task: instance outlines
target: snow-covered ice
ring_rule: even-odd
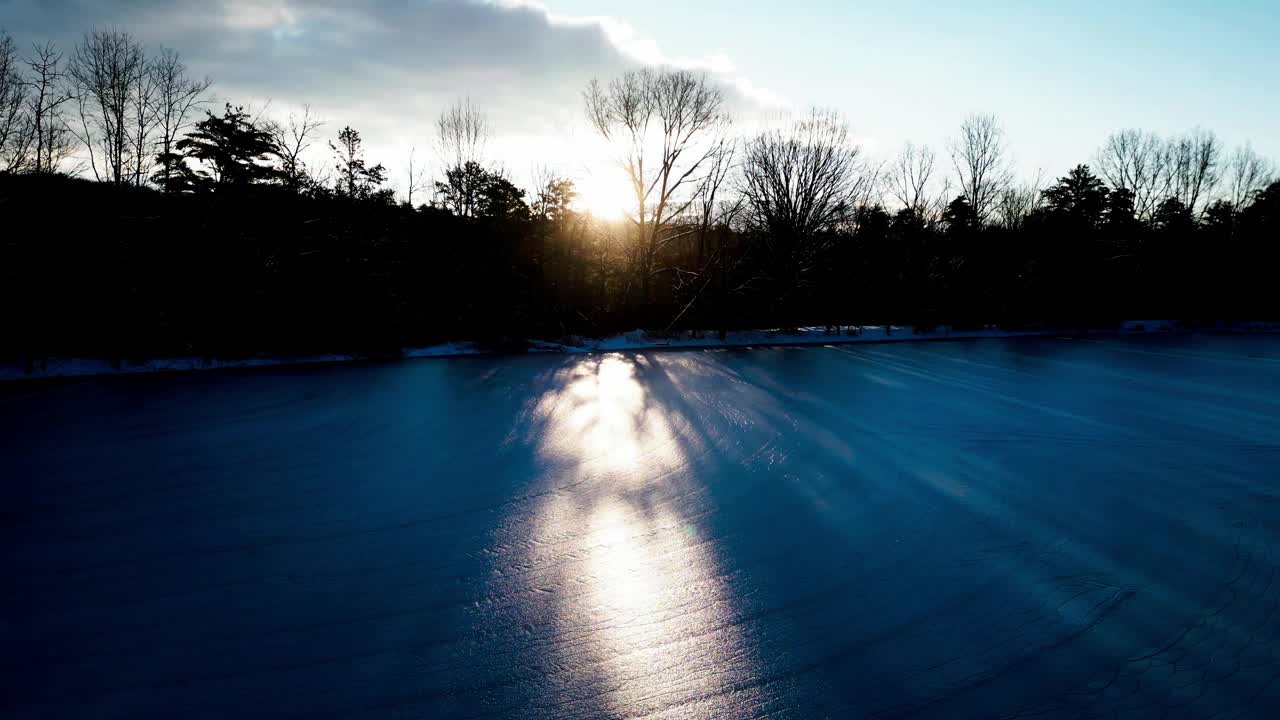
[[[649,349],[287,367],[0,387],[0,539],[3,682],[0,717],[685,718],[1138,718],[1277,717],[1280,686],[1280,337],[1149,335],[662,352]]]

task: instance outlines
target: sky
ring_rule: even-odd
[[[1212,130],[1230,147],[1249,140],[1265,156],[1280,160],[1280,11],[1273,0],[1012,2],[1008,0],[953,2],[837,0],[651,0],[641,3],[604,0],[96,0],[0,0],[0,22],[20,43],[51,40],[68,49],[90,27],[115,27],[130,31],[147,45],[175,47],[195,71],[213,78],[218,96],[281,116],[307,102],[325,118],[331,136],[348,123],[363,133],[371,160],[385,164],[400,188],[410,147],[432,157],[432,124],[444,106],[465,96],[486,110],[495,131],[488,153],[522,185],[540,165],[570,177],[606,206],[621,181],[585,122],[580,92],[591,77],[610,78],[634,66],[665,64],[704,70],[728,89],[734,111],[747,120],[818,106],[840,110],[872,157],[888,159],[907,141],[928,144],[942,155],[946,141],[970,112],[995,113],[1006,129],[1016,169],[1024,179],[1057,177],[1077,163],[1088,162],[1110,131],[1135,127],[1172,135],[1198,126]]]

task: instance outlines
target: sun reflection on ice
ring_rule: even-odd
[[[543,495],[528,545],[541,554],[529,563],[546,570],[535,582],[560,589],[554,603],[556,633],[562,636],[556,666],[572,669],[570,682],[592,697],[610,714],[715,717],[733,715],[733,707],[758,702],[758,690],[744,689],[755,656],[741,632],[731,586],[716,557],[714,544],[697,532],[689,514],[701,512],[703,492],[685,449],[694,443],[687,426],[671,408],[653,401],[646,393],[643,360],[616,355],[585,361],[566,371],[563,387],[543,398],[538,411],[544,422],[538,448],[555,476],[545,480],[558,489]]]
[[[543,453],[577,467],[579,477],[600,474],[614,474],[640,478],[682,462],[676,440],[664,411],[647,403],[645,391],[635,376],[635,364],[619,356],[607,356],[596,361],[584,362],[572,370],[564,391],[545,398],[541,411],[547,418],[547,435],[543,443]]]

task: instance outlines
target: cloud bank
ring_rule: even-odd
[[[723,56],[675,59],[618,19],[559,17],[536,3],[439,0],[0,0],[0,18],[19,42],[52,40],[68,51],[87,30],[97,27],[127,30],[152,49],[162,45],[178,50],[194,73],[212,77],[219,99],[260,106],[270,101],[272,116],[307,102],[327,118],[329,135],[348,123],[363,132],[373,160],[386,163],[394,177],[411,144],[429,152],[432,125],[441,109],[465,95],[485,109],[495,129],[493,154],[506,161],[517,177],[533,164],[580,165],[584,130],[581,91],[592,77],[608,78],[642,64],[671,64],[704,69],[726,85],[731,105],[746,108],[770,103],[773,99],[733,74],[733,64]],[[572,176],[576,167],[557,167]]]

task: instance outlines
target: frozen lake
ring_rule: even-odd
[[[0,560],[6,582],[0,590],[0,717],[341,718],[1094,718],[1267,718],[1280,709],[1280,338],[1169,337],[1146,339],[992,341],[828,348],[465,359],[90,380],[0,388]]]

